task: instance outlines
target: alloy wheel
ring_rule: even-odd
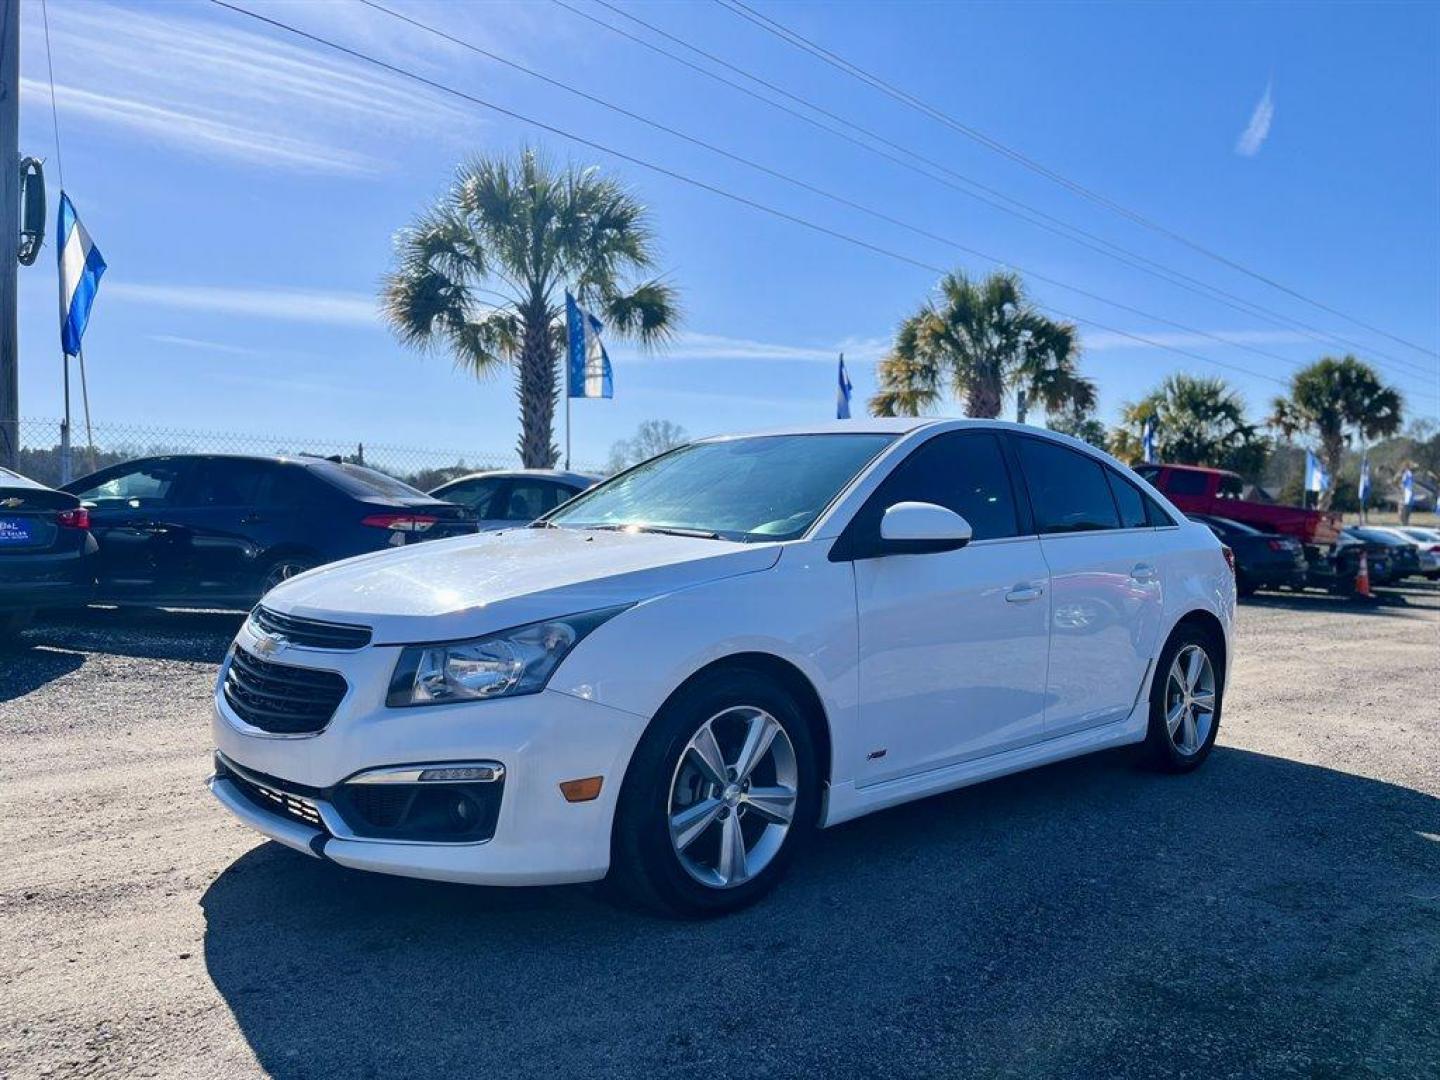
[[[1214,668],[1207,653],[1200,645],[1189,644],[1177,654],[1171,666],[1166,683],[1165,714],[1167,727],[1172,744],[1183,755],[1189,756],[1198,752],[1206,743],[1214,723],[1216,703],[1216,684]]]
[[[688,874],[701,884],[718,889],[734,888],[760,874],[779,852],[790,829],[798,802],[798,771],[795,749],[783,726],[769,712],[754,706],[732,706],[710,718],[691,737],[677,764],[670,789],[667,809],[669,833],[675,854]]]

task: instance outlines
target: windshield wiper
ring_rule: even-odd
[[[717,540],[721,539],[720,534],[707,530],[633,523],[613,524],[584,525],[584,528],[608,531],[632,531],[677,536],[682,537]]]

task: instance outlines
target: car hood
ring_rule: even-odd
[[[749,544],[660,534],[554,528],[521,528],[428,542],[333,563],[290,579],[268,593],[264,605],[293,616],[370,626],[376,645],[463,639],[543,619],[634,602],[717,579],[769,569],[779,559],[779,544]]]

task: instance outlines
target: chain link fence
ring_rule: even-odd
[[[300,436],[274,436],[252,433],[208,431],[157,426],[103,423],[92,426],[90,443],[82,421],[72,424],[71,473],[76,478],[105,467],[139,457],[178,453],[221,453],[337,457],[344,461],[366,465],[401,479],[425,491],[453,477],[475,471],[518,467],[518,457],[512,452],[482,452],[415,447],[363,441],[343,442]],[[32,418],[19,420],[20,438],[19,472],[51,487],[62,482],[61,420]]]

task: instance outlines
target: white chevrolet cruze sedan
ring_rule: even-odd
[[[214,699],[215,797],[256,830],[301,852],[349,867],[446,881],[521,885],[606,879],[637,903],[694,916],[724,912],[752,902],[774,885],[811,830],[934,793],[1108,747],[1138,742],[1155,766],[1184,773],[1204,761],[1216,738],[1229,663],[1235,589],[1228,551],[1128,469],[1082,443],[1033,428],[983,421],[873,420],[700,441],[646,462],[577,497],[531,526],[366,555],[301,574],[271,591],[242,628],[221,670]]]

